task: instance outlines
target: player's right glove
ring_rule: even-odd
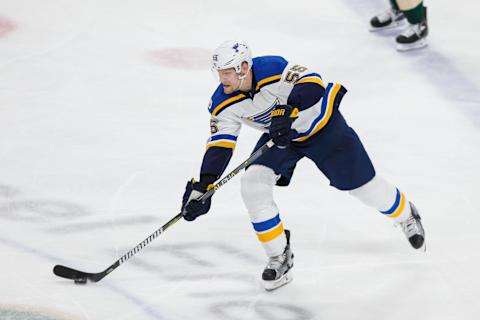
[[[185,220],[191,221],[195,220],[198,216],[206,214],[209,210],[211,205],[211,196],[207,199],[203,200],[198,200],[213,184],[208,185],[207,183],[203,182],[198,182],[192,179],[187,183],[185,192],[183,196],[181,212]]]
[[[298,109],[293,107],[289,105],[277,105],[274,109],[271,114],[271,123],[269,129],[269,134],[275,144],[280,148],[286,148],[290,144],[291,140],[296,136],[298,132],[294,129],[291,128],[294,120],[298,117]]]

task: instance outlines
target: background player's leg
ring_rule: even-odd
[[[370,31],[377,31],[396,27],[402,25],[405,19],[404,14],[400,10],[395,0],[390,0],[390,6],[383,12],[371,18],[370,23]]]
[[[409,27],[396,38],[397,50],[404,51],[421,48],[427,45],[428,28],[427,19],[427,9],[423,4],[423,0],[397,0],[398,6],[409,22]]]
[[[419,23],[424,20],[426,7],[423,4],[423,0],[396,0],[397,4],[398,4],[396,8],[403,12],[405,16],[410,24],[415,24]]]

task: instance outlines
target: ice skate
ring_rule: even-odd
[[[426,15],[426,7],[425,10],[425,17],[423,21],[417,24],[410,25],[409,27],[396,38],[397,48],[398,51],[407,51],[422,48],[427,46],[428,27]]]
[[[386,11],[380,14],[373,17],[370,21],[370,31],[374,32],[376,31],[388,29],[397,27],[403,25],[405,18],[404,14],[400,11],[393,8],[391,8]]]
[[[264,270],[262,276],[266,290],[271,291],[276,289],[292,281],[293,279],[291,269],[293,266],[293,260],[294,256],[291,250],[290,245],[290,231],[285,229],[285,233],[287,240],[287,244],[282,254],[274,257],[269,258],[268,264]]]
[[[425,237],[425,233],[421,222],[421,218],[415,206],[410,202],[411,211],[411,215],[404,221],[398,223],[407,238],[414,249],[421,249],[426,252]]]

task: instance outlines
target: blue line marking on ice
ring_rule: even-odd
[[[127,291],[124,290],[119,287],[116,286],[110,282],[106,282],[105,285],[107,287],[112,291],[117,293],[121,293],[122,296],[134,304],[141,307],[142,310],[153,318],[158,320],[167,319],[152,307],[147,305],[145,301],[143,301],[137,297]]]
[[[41,252],[37,250],[24,245],[15,241],[3,238],[0,237],[0,243],[13,248],[21,250],[28,253],[36,255],[58,264],[59,263],[66,264],[65,260],[62,259],[49,254],[44,252]]]

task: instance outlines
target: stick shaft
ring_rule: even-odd
[[[262,155],[271,148],[274,144],[272,140],[270,140],[266,143],[256,151],[246,160],[239,165],[228,174],[215,184],[213,188],[204,194],[199,200],[205,200],[209,198],[221,187],[229,181],[241,171],[251,164]],[[179,213],[169,221],[160,228],[155,231],[149,236],[140,243],[134,248],[128,252],[123,255],[118,261],[120,265],[129,259],[167,229],[173,225],[181,219],[183,213]],[[114,263],[112,267],[116,264]]]
[[[55,274],[61,277],[72,279],[76,279],[85,277],[95,282],[99,281],[114,270],[119,266],[124,263],[140,251],[152,241],[166,230],[177,222],[183,217],[182,213],[179,213],[171,219],[160,228],[156,230],[136,246],[122,256],[105,270],[98,273],[87,273],[67,267],[59,265],[55,266],[54,271]],[[205,200],[209,198],[221,187],[229,181],[241,171],[253,163],[257,159],[268,151],[274,144],[272,140],[270,140],[252,154],[248,159],[243,162],[216,183],[213,188],[204,194],[199,200]]]

